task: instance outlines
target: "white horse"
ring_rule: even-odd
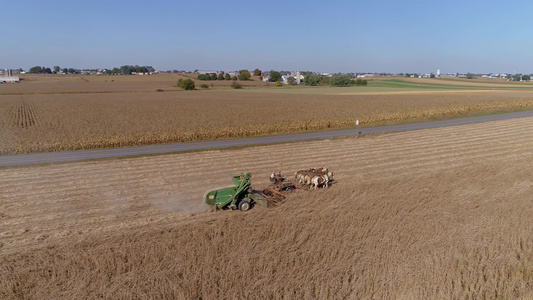
[[[313,187],[317,190],[319,186],[324,186],[327,188],[329,185],[329,179],[327,174],[325,175],[318,175],[314,176],[311,180],[311,187]]]

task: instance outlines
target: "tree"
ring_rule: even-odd
[[[430,76],[430,78],[434,78],[437,76],[433,73],[431,73]]]
[[[52,74],[52,70],[49,68],[47,68],[39,66],[35,66],[35,67],[30,68],[29,73],[38,74]]]
[[[281,73],[276,71],[271,70],[270,72],[270,76],[269,81],[271,82],[275,82],[280,80],[281,78]]]
[[[231,80],[231,77],[227,72],[224,76],[225,80]]]
[[[289,85],[296,85],[297,83],[297,82],[296,78],[295,78],[291,76],[287,78],[287,81]]]
[[[179,86],[185,90],[194,90],[195,88],[195,84],[193,80],[191,79],[186,79],[181,82],[181,86]]]
[[[224,80],[224,74],[223,73],[219,73],[217,79],[218,80]]]
[[[352,80],[351,83],[353,85],[361,86],[365,86],[369,83],[368,82],[367,80],[360,79],[362,78],[357,78],[356,80]]]
[[[133,66],[129,65],[120,66],[121,74],[126,75],[130,75],[134,72],[139,73],[147,73],[155,71],[155,69],[151,66],[141,66],[137,65]]]
[[[54,69],[54,73],[59,73],[60,69],[60,67],[58,66],[54,66],[53,69]]]
[[[211,76],[211,80],[217,80],[217,74],[215,73],[211,73],[210,76]]]
[[[256,76],[261,76],[262,73],[261,70],[260,70],[256,68],[254,71],[253,75]]]
[[[233,82],[234,81],[238,80],[238,77],[236,75],[232,77]]]
[[[196,77],[200,80],[208,80],[206,81],[212,80],[212,76],[208,74],[200,74]]]
[[[333,86],[340,86],[345,87],[350,85],[352,77],[350,75],[346,74],[338,74],[333,76],[332,76],[329,81],[329,83]]]
[[[312,86],[316,86],[322,83],[323,79],[325,76],[317,74],[310,74],[304,77],[304,84],[307,85]]]
[[[515,74],[512,76],[513,80],[514,81],[520,81],[522,77],[522,74]]]
[[[467,79],[474,79],[474,74],[470,73],[467,73],[466,76]]]
[[[249,80],[251,77],[251,75],[249,71],[245,69],[239,71],[239,80]]]
[[[32,74],[38,74],[42,72],[42,68],[39,66],[35,66],[31,68],[30,67],[29,73]]]
[[[525,81],[530,81],[531,78],[530,75],[522,75],[522,80]]]

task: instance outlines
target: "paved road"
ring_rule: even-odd
[[[0,166],[15,166],[35,164],[42,164],[104,158],[151,154],[168,153],[195,150],[200,150],[241,146],[256,145],[299,141],[357,135],[392,132],[469,124],[525,117],[533,117],[533,111],[521,112],[470,118],[400,125],[353,129],[308,133],[262,137],[200,142],[171,144],[110,149],[63,152],[56,152],[22,155],[0,156]]]

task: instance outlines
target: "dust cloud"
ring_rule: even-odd
[[[152,205],[158,208],[166,210],[172,213],[187,214],[194,214],[207,212],[209,210],[209,206],[204,203],[201,198],[195,198],[187,197],[180,193],[170,193],[172,194],[157,196],[149,200]]]

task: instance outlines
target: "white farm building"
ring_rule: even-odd
[[[12,71],[8,69],[5,69],[4,72],[4,76],[0,76],[0,83],[18,83],[20,80],[18,76],[12,76]]]
[[[0,76],[0,83],[18,83],[20,80],[18,76]]]

